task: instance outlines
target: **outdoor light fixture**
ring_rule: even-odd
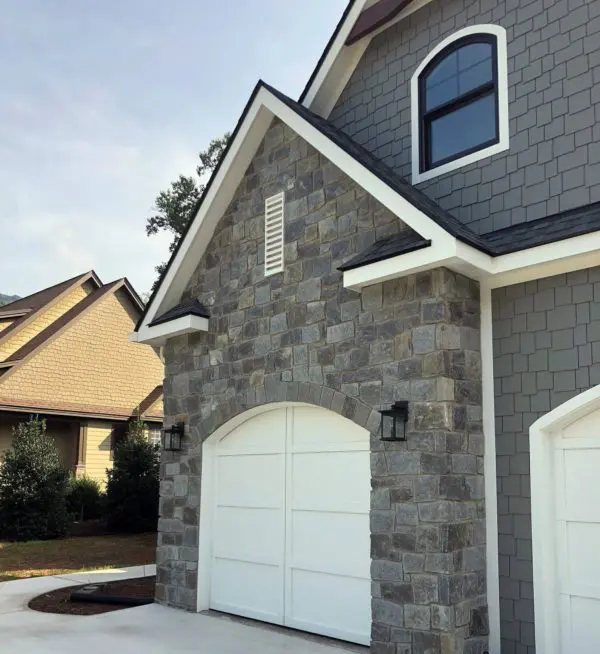
[[[185,425],[183,422],[179,422],[168,428],[162,429],[163,445],[163,449],[166,451],[181,451],[182,447],[182,442],[185,432]]]
[[[384,441],[406,441],[406,424],[408,420],[408,401],[396,401],[390,409],[380,411],[381,417],[380,440]]]

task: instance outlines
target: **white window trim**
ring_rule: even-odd
[[[502,26],[491,24],[484,24],[471,26],[460,30],[445,39],[434,48],[421,63],[414,73],[411,79],[411,128],[412,158],[412,183],[415,184],[426,181],[455,170],[508,149],[509,145],[509,117],[508,96],[507,43],[506,30]],[[476,34],[490,34],[495,36],[497,44],[497,63],[499,126],[499,142],[495,144],[424,172],[420,172],[420,118],[419,95],[419,78],[426,67],[440,52],[459,39]]]

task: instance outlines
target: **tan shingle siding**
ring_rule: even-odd
[[[71,325],[53,341],[46,345],[19,369],[0,382],[0,398],[17,399],[28,405],[49,402],[56,404],[61,402],[85,405],[98,405],[120,409],[127,407],[133,412],[136,406],[158,385],[162,383],[163,365],[159,357],[152,348],[129,342],[128,336],[135,326],[131,311],[113,294],[105,297]]]
[[[8,338],[8,341],[0,346],[0,362],[6,359],[38,334],[40,333],[87,296],[89,291],[84,286],[80,286],[55,304],[44,310],[41,314],[25,327],[16,332],[14,336]]]

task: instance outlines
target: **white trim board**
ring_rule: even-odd
[[[554,463],[552,453],[552,437],[557,435],[566,427],[596,410],[600,409],[600,384],[584,392],[562,404],[536,421],[530,428],[530,469],[531,491],[532,543],[536,650],[545,654],[560,654],[561,650],[559,627],[561,623],[561,613],[557,596],[558,578],[556,560],[558,549],[555,539],[555,502],[553,490]]]
[[[509,111],[508,88],[507,55],[507,40],[505,28],[494,24],[481,24],[467,27],[455,32],[443,40],[434,48],[430,52],[416,69],[411,79],[411,130],[412,164],[412,183],[417,184],[455,170],[508,149],[509,145]],[[423,172],[420,171],[420,114],[419,91],[419,78],[429,63],[446,48],[454,42],[467,36],[477,34],[490,34],[496,37],[497,49],[498,115],[499,141],[495,144]]]
[[[147,311],[143,323],[138,330],[138,342],[147,342],[142,334],[155,317],[169,310],[179,302],[185,287],[201,259],[219,221],[226,210],[244,174],[275,115],[394,214],[401,217],[403,222],[426,239],[434,240],[439,251],[451,251],[455,239],[439,225],[391,188],[376,175],[326,136],[272,93],[264,86],[259,86],[255,96],[216,176],[213,180],[200,207]]]
[[[134,332],[129,335],[129,340],[133,342],[148,344],[154,346],[161,346],[165,344],[168,339],[181,335],[199,332],[208,332],[209,320],[204,317],[192,315],[187,315],[164,323],[153,326],[142,326],[138,332]]]
[[[496,257],[486,254],[446,233],[447,238],[441,243],[432,238],[432,246],[413,253],[397,256],[344,272],[344,286],[356,290],[387,280],[439,267],[445,267],[484,283],[491,289],[597,266],[600,262],[600,231],[586,234]]]
[[[431,2],[433,0],[415,0],[395,17],[383,25],[350,46],[346,46],[345,43],[351,31],[362,12],[375,3],[370,0],[357,0],[354,7],[350,11],[335,40],[332,44],[314,79],[306,91],[302,100],[302,104],[321,116],[327,118],[333,109],[373,38],[393,25],[401,21]]]
[[[484,440],[484,471],[486,530],[486,562],[487,596],[489,623],[489,654],[501,654],[500,590],[499,585],[499,544],[498,523],[495,416],[492,311],[491,289],[483,284],[480,289],[481,315],[481,332],[482,409]]]

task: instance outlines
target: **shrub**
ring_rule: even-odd
[[[159,480],[159,448],[149,443],[144,434],[144,425],[140,420],[131,424],[127,438],[116,446],[114,454],[113,469],[107,471],[106,511],[107,525],[112,530],[120,532],[136,533],[156,530],[158,518]]]
[[[97,519],[102,516],[103,510],[104,495],[99,482],[86,476],[79,478],[70,478],[67,491],[67,508],[77,521],[81,521]]]
[[[5,453],[0,470],[0,538],[7,540],[25,540],[59,538],[65,535],[70,522],[66,504],[66,494],[69,475],[62,463],[58,449],[53,439],[47,435],[45,421],[33,416],[28,422],[18,424],[13,430],[13,441],[10,449]]]

